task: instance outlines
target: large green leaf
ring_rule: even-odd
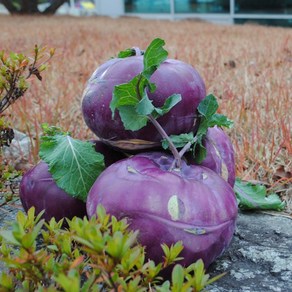
[[[267,194],[267,190],[265,186],[257,184],[257,185],[248,182],[244,182],[237,177],[234,188],[235,192],[240,208],[246,210],[251,210],[255,209],[262,210],[282,210],[285,206],[285,202],[282,202],[278,195],[274,194]]]
[[[39,154],[42,160],[44,160],[49,166],[49,170],[53,178],[58,186],[72,196],[80,199],[86,201],[88,192],[99,175],[105,169],[103,155],[95,151],[92,143],[74,139],[68,135],[62,135],[58,134],[53,136],[43,136]]]

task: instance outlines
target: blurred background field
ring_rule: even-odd
[[[0,15],[0,50],[30,53],[35,44],[56,48],[56,53],[50,64],[49,69],[44,73],[42,83],[35,79],[31,81],[31,86],[27,93],[6,112],[14,128],[29,135],[33,144],[30,160],[31,165],[38,160],[38,149],[42,122],[60,126],[65,130],[71,131],[73,137],[81,139],[91,139],[95,137],[87,128],[83,120],[80,107],[83,92],[87,80],[96,68],[110,58],[116,56],[119,51],[134,46],[144,48],[156,37],[164,38],[170,58],[176,58],[191,64],[198,70],[205,81],[208,93],[214,93],[218,98],[221,112],[234,121],[234,127],[228,131],[236,152],[236,162],[237,176],[245,180],[262,183],[285,199],[288,204],[287,212],[292,213],[292,191],[291,187],[292,151],[291,139],[292,59],[292,38],[291,29],[259,26],[255,25],[218,25],[192,20],[173,21],[161,20],[147,20],[123,17],[116,19],[97,17],[78,18],[67,16],[42,17],[24,16],[8,16]]]

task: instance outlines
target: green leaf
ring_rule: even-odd
[[[126,58],[131,56],[135,56],[135,50],[131,48],[128,48],[128,49],[121,51],[118,53],[118,58]]]
[[[172,271],[172,287],[171,291],[178,292],[182,291],[182,289],[184,281],[184,271],[183,267],[179,264],[175,265]]]
[[[170,135],[169,137],[172,141],[176,148],[181,148],[185,146],[188,142],[194,142],[194,134],[191,132],[187,134],[174,135]],[[169,147],[169,144],[167,140],[165,139],[163,140],[162,141],[162,146],[165,150],[166,149]]]
[[[76,292],[80,291],[80,275],[79,275],[77,270],[70,270],[67,275],[61,273],[54,277],[55,280],[65,292]]]
[[[161,286],[157,286],[155,287],[157,292],[168,292],[172,291],[170,289],[170,281],[168,280],[164,282]]]
[[[113,116],[116,109],[118,109],[122,106],[136,106],[139,102],[137,91],[138,84],[140,80],[140,75],[135,76],[130,82],[121,84],[114,87],[113,96],[112,100],[110,104],[110,108]]]
[[[140,270],[147,274],[147,278],[152,280],[157,277],[160,272],[162,268],[162,263],[158,263],[157,266],[153,260],[148,260],[143,266]]]
[[[179,241],[174,244],[172,244],[169,248],[166,244],[162,244],[161,246],[163,250],[164,254],[164,259],[165,261],[168,265],[173,263],[177,261],[179,261],[183,259],[182,257],[179,257],[179,255],[182,251],[183,249],[183,245],[181,241]]]
[[[204,264],[202,260],[200,259],[196,261],[194,265],[194,271],[196,276],[195,281],[195,285],[196,291],[201,291],[207,284],[208,278],[209,280],[209,275],[206,275],[205,272]]]
[[[5,272],[1,272],[0,277],[0,291],[4,291],[2,292],[9,291],[13,291],[14,286],[13,279],[12,275]]]
[[[150,79],[151,75],[155,72],[162,62],[166,60],[167,59],[168,53],[163,47],[165,44],[164,40],[163,40],[159,38],[155,38],[150,44],[146,50],[144,56],[144,69],[142,74],[148,79]]]
[[[235,184],[234,188],[236,196],[239,202],[239,206],[241,209],[248,210],[256,209],[261,210],[275,210],[279,211],[284,209],[285,205],[285,202],[282,202],[278,195],[274,194],[268,195],[266,187],[262,185],[258,185],[252,184],[248,182],[243,182],[241,179],[237,178]]]
[[[207,133],[208,129],[208,122],[206,119],[202,118],[197,132],[195,138],[196,139],[194,143],[193,150],[193,156],[196,163],[199,164],[206,158],[207,152],[205,147],[203,144],[203,140],[205,137]]]
[[[95,151],[93,146],[90,142],[80,141],[73,138],[67,135],[60,135],[58,134],[54,136],[46,136],[42,138],[39,155],[49,166],[49,170],[58,186],[73,197],[86,201],[87,194],[93,184],[99,175],[105,168],[103,155]]]
[[[165,102],[163,106],[159,108],[155,108],[154,115],[153,113],[154,118],[161,116],[167,113],[178,103],[182,100],[182,98],[180,94],[174,94],[170,96],[165,100]]]
[[[139,115],[134,107],[130,106],[123,106],[119,108],[119,113],[122,121],[126,130],[136,131],[142,128],[146,125],[148,121],[148,117],[144,115]]]
[[[96,281],[96,275],[94,273],[90,274],[87,278],[87,279],[82,286],[80,292],[86,292],[91,291],[89,292],[93,292],[97,291],[96,292],[100,291],[100,288],[98,286],[94,286],[94,282]]]
[[[17,246],[21,246],[21,244],[15,237],[12,231],[8,230],[0,230],[0,236],[6,240],[8,242],[13,244]]]
[[[38,235],[39,235],[42,228],[44,224],[44,220],[41,220],[40,222],[35,225],[32,231],[25,234],[22,239],[22,244],[25,248],[29,248],[33,246]]]
[[[193,148],[193,155],[196,163],[200,164],[205,158],[207,154],[205,148],[203,144],[203,140],[207,134],[208,128],[213,127],[216,125],[220,127],[226,127],[230,128],[233,124],[233,122],[223,115],[216,113],[218,107],[218,103],[214,95],[210,94],[203,99],[200,103],[198,107],[198,111],[200,115],[199,122],[199,126],[195,138],[195,142]]]
[[[116,259],[122,259],[122,258],[126,252],[129,247],[127,243],[126,245],[127,238],[123,235],[121,231],[118,231],[113,234],[112,238],[109,239],[105,250],[110,256]]]
[[[214,127],[216,125],[221,127],[232,128],[233,124],[234,124],[232,120],[228,119],[225,115],[219,114],[214,114],[211,118],[209,122],[209,127]]]
[[[219,106],[215,96],[211,94],[207,96],[199,103],[198,109],[199,113],[203,115],[207,119],[211,117],[215,114]]]
[[[139,261],[139,260],[141,257],[141,249],[137,247],[135,247],[133,248],[128,250],[126,256],[123,257],[121,261],[121,270],[122,268],[124,272],[129,273]]]
[[[210,279],[209,280],[209,276],[207,281],[206,284],[207,285],[209,285],[218,280],[227,274],[227,272],[224,272],[215,276]]]
[[[48,123],[45,123],[41,124],[41,125],[43,132],[43,137],[46,136],[53,136],[57,134],[64,135],[70,135],[70,133],[68,132],[63,131],[60,127],[56,126],[50,126]]]
[[[139,115],[143,115],[145,116],[150,115],[153,111],[155,107],[153,106],[152,102],[148,97],[146,93],[137,105],[136,110],[136,111]]]

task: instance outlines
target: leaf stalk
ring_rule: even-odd
[[[148,117],[150,121],[154,126],[163,138],[166,139],[169,144],[169,148],[173,155],[175,159],[173,164],[170,170],[171,170],[175,167],[180,169],[182,162],[181,164],[182,157],[175,146],[172,141],[168,135],[162,127],[154,117],[150,114]]]

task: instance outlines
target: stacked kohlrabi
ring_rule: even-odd
[[[96,215],[97,206],[102,203],[106,211],[120,219],[126,217],[131,228],[139,230],[139,240],[146,247],[147,257],[160,262],[163,255],[161,244],[171,245],[178,241],[182,241],[184,248],[182,255],[184,264],[189,264],[202,257],[206,267],[227,248],[232,238],[237,214],[237,204],[233,189],[235,177],[234,151],[229,138],[222,128],[231,126],[232,122],[224,116],[217,113],[218,103],[213,95],[206,95],[205,84],[197,71],[192,66],[177,60],[169,59],[162,39],[154,39],[145,52],[136,48],[128,49],[99,67],[88,81],[82,101],[82,111],[85,122],[98,138],[97,142],[85,142],[74,139],[67,133],[55,128],[45,128],[40,151],[41,162],[24,176],[21,184],[20,195],[25,209],[36,205],[38,213],[45,208],[44,216],[47,220],[52,217],[92,216]]]

